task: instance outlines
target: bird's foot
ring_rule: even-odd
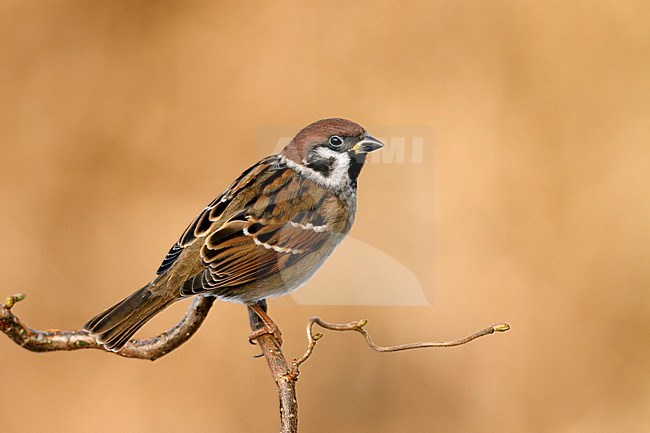
[[[263,335],[272,335],[281,347],[282,343],[282,333],[277,325],[267,313],[267,309],[266,302],[263,300],[254,304],[248,305],[250,322],[251,322],[251,329],[255,329],[249,336],[249,342],[254,345],[258,338]]]
[[[281,347],[283,341],[282,338],[282,334],[280,330],[276,324],[272,322],[273,323],[265,323],[262,327],[257,329],[250,334],[248,338],[250,344],[255,344],[258,338],[263,335],[272,335],[277,341]]]

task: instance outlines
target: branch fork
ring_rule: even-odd
[[[288,363],[281,349],[280,329],[274,329],[260,317],[266,313],[266,306],[263,302],[264,314],[258,312],[249,314],[253,340],[258,343],[266,360],[277,387],[280,403],[281,433],[296,433],[298,429],[298,409],[296,391],[296,383],[300,373],[299,369],[312,355],[317,344],[323,337],[323,333],[315,333],[313,327],[317,325],[326,330],[342,332],[351,331],[360,333],[370,348],[378,352],[392,352],[426,348],[452,347],[468,343],[478,338],[498,332],[505,332],[511,328],[505,323],[497,323],[458,340],[438,342],[419,342],[388,346],[377,345],[365,328],[368,322],[364,319],[347,323],[329,323],[315,316],[309,319],[306,326],[307,346],[303,356]],[[112,352],[107,350],[84,331],[42,330],[35,330],[28,327],[12,312],[12,308],[25,298],[25,294],[17,294],[8,297],[0,307],[0,330],[16,343],[25,349],[36,352],[87,349],[98,349],[129,358],[155,360],[173,351],[193,336],[205,319],[216,298],[212,297],[197,296],[182,319],[174,327],[159,335],[148,339],[132,339],[120,352]]]

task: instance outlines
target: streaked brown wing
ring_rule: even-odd
[[[194,220],[185,230],[178,241],[174,244],[167,254],[156,273],[160,275],[171,268],[186,247],[194,243],[198,239],[204,237],[219,225],[224,215],[230,213],[226,211],[233,203],[238,195],[247,188],[260,176],[272,177],[274,168],[278,166],[279,162],[278,157],[274,155],[266,158],[253,165],[245,171],[230,185],[226,191],[213,200]]]
[[[230,287],[245,284],[265,277],[273,273],[281,271],[310,252],[316,251],[330,234],[302,228],[289,223],[282,225],[270,224],[266,225],[251,220],[238,231],[236,236],[231,236],[223,241],[218,238],[208,240],[202,251],[205,262],[211,275],[211,288],[217,287]],[[217,232],[210,237],[215,235],[220,236]]]
[[[242,190],[240,195],[245,206],[228,208],[228,218],[219,222],[218,226],[208,232],[201,250],[202,261],[206,269],[182,285],[181,294],[186,296],[216,289],[239,286],[264,278],[281,271],[320,247],[332,234],[328,225],[328,210],[337,208],[331,204],[338,201],[331,193],[289,169],[279,168],[269,174],[265,172],[248,190]],[[199,217],[196,227],[202,226]],[[194,229],[199,236],[204,233]]]

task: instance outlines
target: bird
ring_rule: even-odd
[[[385,145],[355,122],[340,118],[327,118],[312,123],[300,130],[281,152],[262,159],[247,169],[220,195],[201,211],[167,253],[152,280],[134,293],[89,320],[82,328],[108,350],[118,352],[145,323],[174,302],[193,296],[213,296],[220,300],[244,304],[261,319],[264,326],[251,334],[251,341],[264,333],[278,333],[278,328],[267,313],[266,299],[286,295],[306,283],[331,255],[352,228],[357,208],[357,180],[369,153],[381,149]]]

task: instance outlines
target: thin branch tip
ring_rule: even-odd
[[[448,347],[458,346],[466,344],[478,338],[498,332],[504,332],[509,330],[510,326],[505,323],[497,323],[465,337],[457,340],[437,342],[421,342],[402,344],[391,346],[382,346],[375,343],[369,333],[365,328],[368,322],[367,319],[363,319],[346,323],[329,323],[314,315],[307,323],[307,336],[308,344],[305,353],[299,358],[293,360],[293,369],[297,376],[299,366],[309,359],[312,355],[317,342],[323,336],[320,333],[314,334],[312,326],[317,325],[325,329],[333,331],[355,331],[361,334],[370,348],[378,352],[394,352],[414,349]]]
[[[23,293],[19,293],[17,294],[11,295],[7,297],[4,303],[3,305],[2,303],[2,308],[9,310],[17,303],[24,300],[27,294]]]

